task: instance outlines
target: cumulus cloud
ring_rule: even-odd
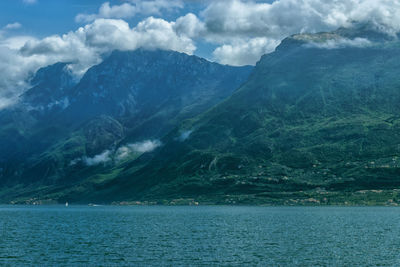
[[[254,64],[262,54],[273,51],[274,46],[270,44],[276,44],[287,36],[297,33],[327,31],[333,30],[343,26],[348,28],[354,21],[361,22],[368,22],[390,35],[400,31],[400,2],[392,0],[377,1],[373,0],[338,0],[334,1],[316,0],[278,0],[272,3],[262,3],[250,1],[229,0],[227,1],[216,1],[210,4],[202,13],[207,33],[205,38],[209,41],[222,44],[214,52],[215,59],[225,63],[235,65]],[[247,51],[248,47],[252,52]]]
[[[235,36],[242,35],[246,37],[258,37],[281,38],[294,33],[312,32],[336,29],[341,26],[349,26],[354,21],[362,22],[367,21],[380,25],[385,25],[388,31],[400,31],[400,2],[391,0],[383,0],[379,1],[371,0],[338,0],[334,1],[316,0],[278,0],[272,3],[257,3],[250,1],[231,0],[229,1],[216,1],[206,8],[203,14],[208,31],[215,34],[229,36]]]
[[[99,18],[111,18],[115,19],[130,18],[137,14],[152,15],[160,15],[162,11],[169,11],[174,9],[183,7],[182,1],[178,0],[169,1],[167,0],[152,0],[144,1],[134,0],[130,0],[129,3],[124,3],[120,5],[112,5],[108,2],[103,3],[99,9],[98,14],[79,14],[75,17],[76,22],[90,22],[95,20]]]
[[[168,49],[176,51],[183,52],[189,54],[193,54],[196,48],[194,44],[193,40],[184,35],[179,35],[175,32],[174,28],[175,22],[168,22],[162,19],[158,19],[151,17],[139,23],[134,30],[140,36],[139,40],[140,40],[139,46],[141,47],[153,49],[159,48],[162,49]]]
[[[233,44],[229,44],[223,45],[215,49],[213,53],[214,58],[219,62],[223,64],[236,65],[251,65],[258,61],[261,55],[268,53],[274,50],[275,48],[280,42],[279,40],[265,38],[261,37],[257,37],[249,40],[239,40]]]
[[[115,156],[116,160],[121,160],[125,159],[131,155],[135,153],[144,153],[154,151],[154,150],[162,145],[160,141],[158,140],[144,140],[146,141],[126,145],[121,147],[116,150]]]
[[[90,23],[66,34],[49,36],[41,39],[28,36],[5,37],[7,31],[21,27],[16,23],[9,24],[0,29],[0,108],[11,103],[27,86],[26,81],[38,68],[61,61],[71,63],[70,68],[77,76],[81,75],[90,67],[101,62],[104,55],[115,49],[124,50],[134,50],[138,48],[153,49],[168,49],[191,54],[196,50],[195,42],[200,40],[217,46],[212,55],[215,60],[221,63],[233,65],[255,64],[263,54],[272,52],[283,38],[296,33],[330,31],[342,26],[350,26],[354,21],[370,23],[380,30],[392,35],[400,31],[400,2],[392,0],[337,0],[333,1],[317,0],[278,0],[272,3],[262,3],[258,1],[231,0],[211,1],[201,1],[209,5],[197,15],[190,13],[171,21],[152,17],[146,18],[133,27],[123,20],[109,18],[124,18],[140,14],[161,14],[167,11],[183,8],[183,1],[151,0],[146,1],[134,0],[127,0],[118,5],[112,5],[106,1],[96,14],[78,15],[77,20],[82,22],[90,21]],[[309,44],[326,48],[338,48],[348,46],[364,47],[369,40],[355,39],[338,41],[329,41],[325,44]]]
[[[197,16],[192,13],[189,13],[177,19],[175,25],[174,23],[174,28],[177,34],[180,35],[184,35],[193,38],[199,37],[205,34],[206,30],[204,22],[200,21],[197,17]]]
[[[6,39],[0,39],[0,47],[6,47],[14,50],[18,50],[25,45],[28,41],[35,40],[37,40],[33,37],[29,36],[13,36],[15,37],[10,37]]]
[[[75,17],[76,22],[90,22],[95,20],[98,18],[128,18],[134,16],[136,12],[136,7],[128,3],[125,3],[121,5],[110,6],[110,2],[104,2],[99,9],[99,10],[98,14],[79,14]]]
[[[104,55],[114,50],[134,50],[138,48],[173,50],[190,54],[196,49],[193,40],[183,34],[177,34],[174,28],[175,22],[170,22],[160,19],[150,17],[140,22],[136,27],[131,28],[128,23],[122,20],[104,19],[98,19],[87,25],[67,34],[50,36],[40,39],[27,36],[0,38],[0,96],[1,102],[9,104],[28,87],[27,80],[38,68],[58,62],[71,62],[70,68],[75,75],[80,76],[90,67],[101,62]],[[0,108],[6,105],[2,104]]]
[[[36,56],[45,56],[48,58],[52,58],[56,61],[73,62],[72,69],[75,73],[83,73],[89,67],[100,62],[102,54],[116,49],[125,51],[139,48],[152,49],[168,49],[192,54],[196,47],[191,39],[185,36],[178,36],[173,28],[174,22],[168,22],[162,19],[158,19],[150,17],[140,22],[135,28],[130,28],[129,24],[123,20],[103,19],[97,19],[92,23],[80,28],[74,32],[70,32],[61,36],[57,35],[52,36],[39,40],[29,40],[20,50],[21,54],[27,57]]]
[[[18,96],[27,86],[26,79],[32,74],[32,70],[35,70],[41,66],[46,65],[47,60],[45,58],[34,56],[28,59],[19,54],[17,49],[20,44],[19,38],[15,39],[0,41],[0,109],[1,109],[14,103],[18,100]]]

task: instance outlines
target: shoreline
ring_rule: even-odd
[[[182,197],[178,196],[174,197],[152,196],[134,200],[112,200],[112,198],[104,199],[89,197],[80,199],[76,197],[70,198],[63,196],[46,195],[34,197],[4,198],[0,200],[0,205],[63,205],[67,202],[73,205],[92,205],[135,206],[153,206],[157,205],[162,206],[290,206],[369,206],[400,206],[400,189],[374,190],[360,190],[351,192],[329,191],[306,191],[284,192],[263,192],[256,194],[228,194],[210,195],[188,196]]]
[[[118,203],[96,204],[92,205],[90,202],[89,204],[83,203],[69,203],[68,207],[65,207],[65,204],[61,203],[43,203],[39,204],[25,203],[0,203],[0,209],[2,205],[3,206],[12,206],[16,207],[31,206],[33,207],[38,206],[46,206],[50,207],[63,206],[66,208],[77,207],[94,207],[92,208],[101,207],[268,207],[272,208],[274,207],[278,208],[303,207],[335,207],[339,208],[352,207],[400,207],[400,205],[380,204],[341,204],[324,204],[294,205],[272,204],[232,204],[210,203],[199,203],[198,205],[184,204],[159,204],[161,203],[149,204],[145,203],[139,204],[122,204]]]

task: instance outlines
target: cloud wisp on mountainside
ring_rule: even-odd
[[[12,103],[28,86],[29,78],[38,68],[61,61],[71,63],[70,68],[79,76],[90,67],[101,62],[104,56],[115,50],[134,50],[138,48],[171,50],[193,54],[204,45],[210,45],[215,48],[207,56],[220,63],[234,65],[255,64],[263,54],[272,52],[282,39],[294,33],[328,31],[343,26],[349,26],[354,21],[371,23],[387,34],[394,34],[400,30],[400,3],[392,0],[375,1],[369,0],[343,0],[333,1],[311,0],[279,0],[268,3],[236,0],[216,1],[202,1],[202,8],[195,13],[186,11],[185,7],[196,2],[155,0],[143,1],[129,0],[119,4],[106,2],[101,5],[96,14],[76,14],[76,22],[89,23],[77,29],[64,34],[53,35],[42,38],[35,36],[12,34],[8,31],[19,28],[21,24],[11,21],[3,27],[3,34],[0,34],[0,108]],[[125,19],[140,15],[145,18],[134,25],[130,25]],[[162,18],[170,12],[180,14],[174,20]],[[24,1],[32,4],[37,1]],[[35,6],[42,4],[38,1]]]
[[[136,153],[144,153],[151,152],[162,145],[162,143],[158,140],[146,140],[144,141],[125,145],[120,147],[116,150],[115,157],[116,160],[119,161],[123,160]]]
[[[372,42],[365,38],[358,38],[352,39],[354,40],[343,38],[339,38],[341,39],[328,40],[324,42],[319,43],[317,42],[310,42],[304,45],[306,47],[310,48],[331,49],[338,49],[346,47],[360,47],[358,48],[367,47],[373,44],[372,43]]]
[[[85,156],[81,158],[76,158],[70,162],[70,166],[77,165],[75,164],[82,163],[87,166],[94,166],[102,164],[106,164],[110,163],[114,161],[118,162],[126,159],[134,155],[138,155],[149,152],[153,151],[163,144],[158,140],[144,140],[144,141],[128,144],[121,146],[117,149],[108,149],[99,154],[95,155],[91,157]]]

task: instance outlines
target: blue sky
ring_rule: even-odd
[[[0,25],[5,25],[17,21],[26,26],[20,32],[43,36],[62,33],[73,30],[80,25],[73,20],[78,13],[95,13],[103,2],[110,2],[111,5],[117,5],[126,1],[120,0],[36,0],[35,3],[28,4],[21,0],[0,0]],[[175,11],[157,15],[168,20],[173,20],[180,16],[191,12],[197,14],[206,7],[210,1],[192,0],[184,1],[184,8]],[[126,20],[134,25],[146,16],[139,14],[133,18]],[[264,1],[255,1],[260,3],[263,2],[270,3],[274,0],[268,0]]]
[[[23,26],[18,33],[34,35],[38,37],[42,37],[53,34],[57,34],[69,31],[74,29],[78,26],[74,19],[77,13],[84,11],[91,12],[95,12],[103,1],[93,0],[41,0],[34,4],[27,4],[20,0],[2,0],[0,3],[1,16],[0,17],[0,25],[6,25],[15,22],[20,22]]]
[[[99,63],[113,50],[132,51],[139,48],[148,49],[164,49],[197,55],[222,64],[237,65],[254,65],[263,54],[273,52],[283,39],[293,34],[335,30],[340,27],[351,27],[353,22],[369,22],[390,34],[400,32],[400,0],[337,0],[333,1],[319,0],[278,0],[274,1],[228,0],[111,0],[35,0],[0,0],[0,109],[12,102],[25,90],[29,87],[29,79],[39,68],[58,62],[70,62],[70,70],[79,77],[90,67]],[[342,40],[343,44],[353,44],[352,40]]]
[[[75,17],[80,13],[92,14],[97,12],[100,6],[107,1],[103,0],[38,0],[33,3],[26,3],[22,0],[2,0],[0,3],[1,16],[0,17],[0,26],[4,26],[16,22],[20,23],[22,27],[7,34],[10,36],[15,35],[28,35],[42,38],[50,35],[66,33],[72,31],[85,24],[76,22]],[[202,1],[187,1],[182,9],[177,9],[170,12],[166,12],[162,14],[154,14],[155,17],[161,17],[169,21],[174,20],[179,17],[190,12],[197,14],[207,6],[207,3]],[[210,58],[211,53],[216,46],[205,42],[201,42],[196,54],[200,56]],[[125,19],[132,27],[146,17],[146,15],[138,14],[131,18]],[[117,5],[125,2],[120,0],[107,0],[112,5]]]
[[[43,38],[50,35],[66,33],[72,31],[85,24],[76,22],[75,18],[79,13],[90,14],[96,13],[101,5],[105,2],[109,2],[111,6],[122,4],[127,1],[118,0],[37,0],[32,3],[27,3],[22,0],[2,0],[0,3],[0,27],[17,22],[21,24],[21,28],[8,32],[8,36],[21,35],[27,35],[39,38]],[[188,13],[193,13],[199,16],[204,9],[208,6],[211,1],[203,0],[182,1],[185,7],[158,14],[152,14],[152,16],[162,18],[168,21],[173,21],[182,16]],[[208,42],[198,40],[195,54],[208,59],[212,59],[211,54],[218,45]],[[148,16],[146,15],[138,14],[133,17],[124,19],[133,27],[139,22]],[[255,1],[255,3],[271,3],[275,0],[267,0],[265,1]]]
[[[75,22],[75,16],[80,13],[96,13],[103,2],[108,2],[112,5],[118,5],[125,1],[117,0],[37,0],[36,3],[27,4],[22,0],[0,0],[0,25],[6,25],[10,23],[18,22],[25,26],[18,32],[25,34],[31,34],[39,37],[43,37],[48,35],[64,33],[74,30],[83,24]],[[175,10],[175,12],[170,12],[156,16],[162,17],[168,20],[173,20],[180,16],[189,12],[197,13],[203,9],[206,5],[200,1],[188,1],[183,9]],[[134,25],[146,16],[139,14],[133,18],[127,19],[130,24]]]
[[[2,0],[0,3],[1,16],[0,17],[0,25],[6,25],[10,23],[19,22],[24,26],[18,32],[22,34],[30,34],[39,37],[43,37],[54,34],[66,33],[67,32],[75,29],[83,24],[75,22],[75,16],[80,13],[96,13],[102,3],[107,1],[101,0],[38,0],[34,3],[28,4],[21,0]],[[135,24],[144,16],[139,15],[134,18],[126,21]],[[113,5],[121,4],[122,1],[118,0],[112,0],[108,1]],[[165,14],[173,18],[170,14]]]

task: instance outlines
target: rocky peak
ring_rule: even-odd
[[[169,101],[176,101],[171,107],[178,108],[182,105],[189,105],[197,100],[212,99],[219,99],[227,96],[247,78],[252,68],[248,66],[244,67],[232,67],[210,62],[199,57],[173,51],[140,49],[133,51],[115,51],[100,64],[89,69],[80,82],[74,89],[73,98],[71,102],[77,110],[85,110],[85,114],[96,115],[107,114],[115,116],[129,116],[137,114],[143,111],[150,114]]]
[[[57,63],[52,65],[39,69],[31,81],[32,88],[25,92],[21,97],[23,102],[36,110],[45,110],[52,109],[56,107],[65,108],[69,102],[68,97],[71,89],[76,83],[74,77],[68,68],[68,63]]]

